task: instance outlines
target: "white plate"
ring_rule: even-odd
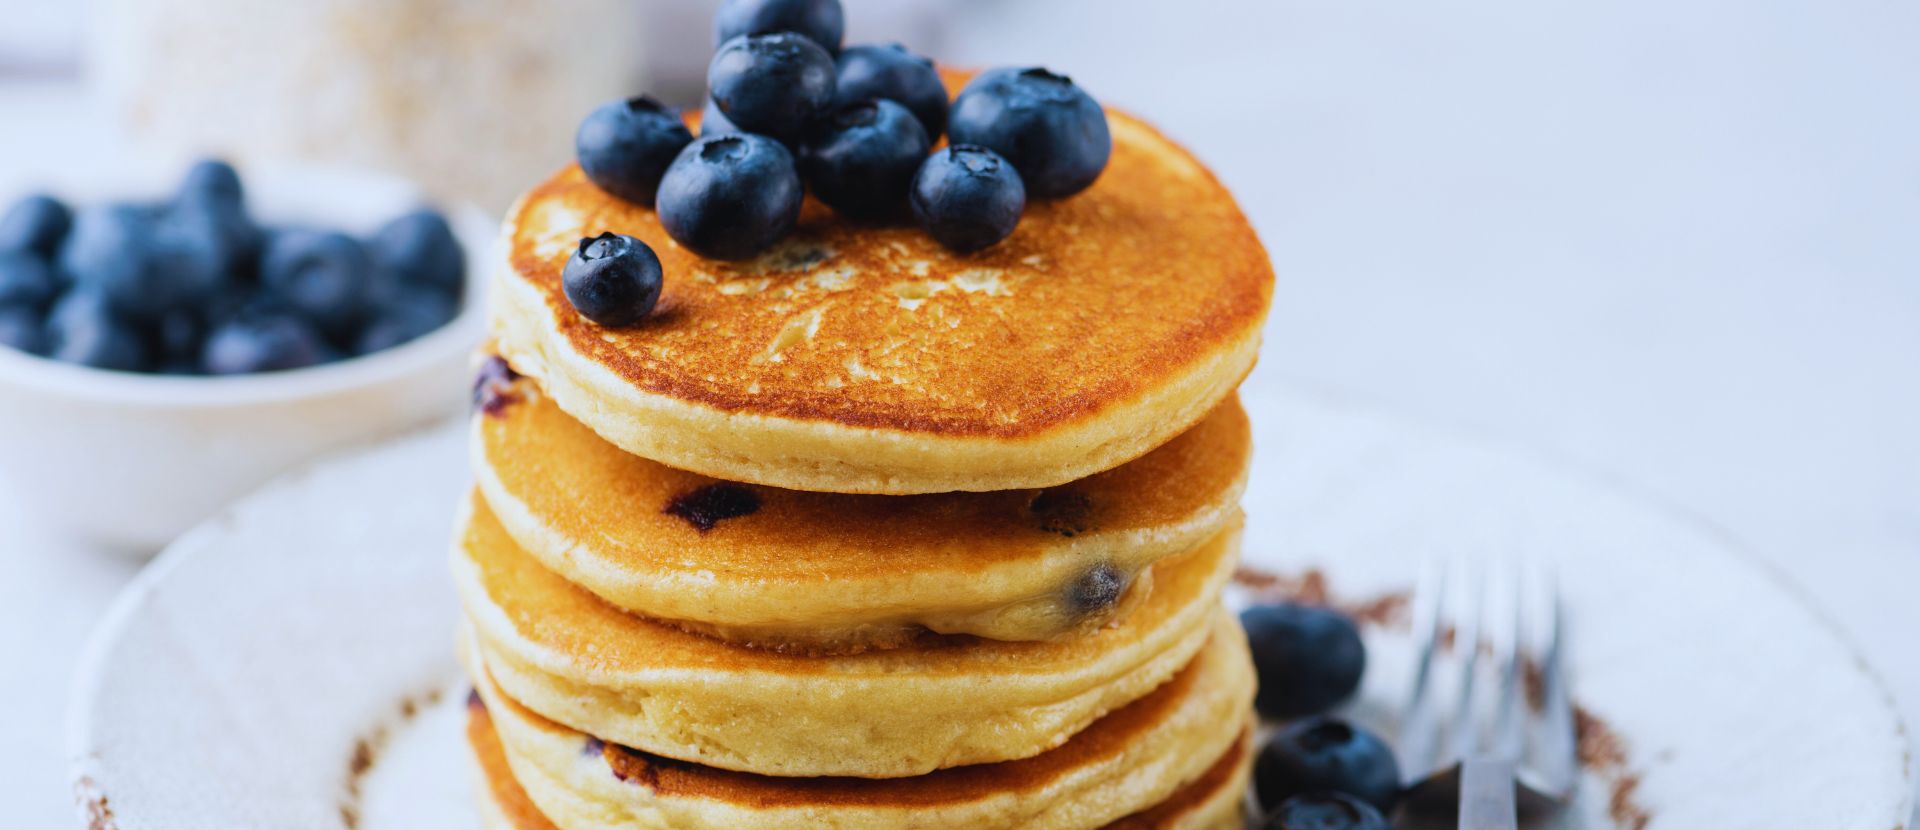
[[[1352,599],[1404,590],[1422,552],[1529,552],[1558,558],[1574,634],[1571,662],[1579,701],[1621,739],[1623,762],[1589,774],[1565,827],[1691,830],[1704,827],[1893,829],[1909,817],[1906,735],[1885,690],[1853,649],[1797,592],[1709,528],[1589,476],[1371,410],[1296,392],[1248,391],[1259,447],[1249,505],[1248,561],[1281,571],[1323,570],[1336,596]],[[464,694],[452,657],[455,607],[444,566],[455,505],[466,482],[463,430],[449,427],[344,458],[272,486],[176,543],[118,600],[83,665],[70,727],[73,773],[84,810],[112,816],[98,828],[177,830],[217,828],[473,829],[458,706]],[[1401,692],[1395,632],[1372,631],[1375,658],[1362,709],[1387,707]]]

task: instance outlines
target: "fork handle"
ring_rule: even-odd
[[[1473,756],[1462,762],[1458,830],[1517,830],[1518,824],[1515,797],[1515,766],[1510,762],[1486,756]]]

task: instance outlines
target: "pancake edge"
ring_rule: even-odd
[[[624,570],[592,549],[591,541],[571,537],[537,515],[500,477],[486,446],[487,415],[473,415],[469,449],[476,487],[496,519],[521,548],[556,573],[618,607],[647,617],[683,623],[691,629],[730,641],[784,649],[832,651],[848,645],[894,647],[902,638],[851,637],[836,633],[836,629],[890,631],[909,637],[921,630],[942,634],[970,634],[998,640],[1040,640],[1082,633],[1105,618],[1083,620],[1040,636],[1014,636],[993,616],[1017,606],[1047,599],[1097,561],[1120,569],[1130,582],[1157,562],[1207,544],[1222,531],[1244,522],[1239,504],[1250,471],[1250,446],[1239,472],[1217,497],[1174,523],[1115,531],[1095,531],[1049,541],[1045,555],[934,574],[913,573],[914,593],[932,603],[903,610],[895,594],[877,587],[901,577],[835,578],[833,591],[849,600],[826,605],[815,587],[718,571],[667,570],[639,573]],[[997,595],[983,592],[988,586],[1007,586]],[[778,615],[761,614],[757,609],[781,609]],[[1220,406],[1238,406],[1231,394]]]
[[[1251,708],[1253,688],[1252,666],[1236,621],[1221,611],[1207,647],[1193,659],[1209,661],[1190,687],[1165,715],[1121,741],[1122,749],[1052,773],[1013,795],[1020,798],[1050,788],[1100,788],[1095,795],[1080,795],[1071,818],[1060,807],[1064,793],[1048,793],[1042,821],[1035,823],[1026,810],[1010,816],[1003,791],[981,797],[879,806],[845,801],[783,803],[769,798],[738,806],[708,794],[661,795],[645,781],[617,779],[602,759],[579,752],[587,734],[547,720],[515,700],[483,674],[476,674],[476,690],[491,711],[505,705],[535,719],[497,731],[511,776],[544,817],[575,812],[608,818],[611,824],[582,824],[578,827],[654,827],[693,830],[742,827],[781,829],[827,827],[861,830],[898,827],[903,813],[951,807],[966,812],[942,817],[970,827],[1030,827],[1045,830],[1091,827],[1209,828],[1228,816],[1237,819],[1252,760],[1251,743],[1256,727]],[[1238,749],[1244,752],[1226,778],[1225,798],[1211,798],[1164,821],[1149,824],[1129,823],[1127,819],[1147,815]],[[583,787],[628,803],[626,808],[610,811],[607,798],[591,799],[580,794]],[[1136,749],[1149,734],[1158,735],[1149,754]],[[548,767],[558,758],[568,758],[570,768],[560,772]]]
[[[1107,825],[1103,830],[1244,830],[1243,805],[1251,775],[1254,727],[1250,721],[1239,740],[1200,778],[1177,790],[1161,803]],[[547,816],[539,811],[509,768],[497,734],[477,735],[478,730],[494,731],[483,705],[476,714],[470,713],[466,727],[476,792],[477,809],[482,830],[560,830]],[[1195,790],[1218,773],[1222,779],[1202,792]],[[482,748],[482,741],[491,741],[490,747]]]
[[[507,693],[540,715],[581,731],[659,755],[718,768],[786,776],[907,777],[948,767],[1013,760],[1054,749],[1101,716],[1147,694],[1186,664],[1206,644],[1219,596],[1238,561],[1240,535],[1237,523],[1205,547],[1181,556],[1215,556],[1192,599],[1174,608],[1126,648],[1101,652],[1081,665],[995,676],[995,689],[1004,704],[984,714],[969,690],[977,680],[967,675],[904,676],[866,658],[900,653],[884,652],[847,658],[783,656],[666,627],[678,635],[712,642],[717,650],[805,664],[805,673],[783,673],[756,668],[721,670],[733,682],[716,682],[716,673],[681,668],[613,669],[590,656],[561,653],[526,637],[508,610],[493,602],[461,543],[454,545],[455,582],[484,663]],[[823,677],[836,681],[834,695],[819,694]],[[1023,645],[983,641],[965,648]],[[811,711],[795,712],[795,700],[810,701]],[[847,733],[848,724],[859,725],[858,736]]]

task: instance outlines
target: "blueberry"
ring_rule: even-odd
[[[392,219],[376,232],[369,245],[371,255],[376,264],[405,284],[424,286],[439,292],[451,301],[456,301],[462,295],[465,279],[466,263],[464,250],[444,216],[435,210],[423,208]]]
[[[258,285],[235,280],[224,285],[197,309],[197,315],[204,323],[215,324],[227,321],[249,310],[273,304],[273,302]],[[287,310],[282,303],[280,310]]]
[[[836,60],[836,100],[843,104],[874,98],[892,100],[908,108],[921,123],[929,139],[936,140],[943,134],[947,124],[949,101],[947,90],[932,62],[926,58],[912,54],[898,43],[885,45],[860,45],[849,47],[840,53]]]
[[[177,197],[178,202],[184,204],[203,204],[214,203],[237,207],[244,203],[244,190],[240,177],[235,169],[225,161],[214,159],[203,159],[192,166],[187,172]]]
[[[800,137],[811,121],[830,109],[835,95],[835,71],[832,57],[812,41],[789,31],[736,37],[724,43],[711,59],[708,70],[709,95],[729,121],[743,130],[790,142]]]
[[[60,289],[60,281],[52,267],[38,256],[25,252],[0,252],[0,306],[24,306],[39,310],[49,304]]]
[[[815,196],[845,216],[862,219],[874,219],[901,215],[915,174],[926,159],[930,144],[925,129],[907,108],[891,100],[868,100],[842,106],[818,126],[799,154],[798,169]]]
[[[1108,563],[1101,563],[1089,569],[1068,586],[1066,597],[1068,606],[1077,614],[1090,614],[1110,608],[1118,602],[1130,583],[1127,575]]]
[[[288,230],[275,234],[266,246],[261,265],[261,283],[274,297],[328,332],[339,332],[349,329],[360,320],[371,289],[373,268],[371,258],[360,242],[341,233],[306,230]]]
[[[1259,712],[1271,718],[1288,719],[1322,713],[1351,696],[1359,685],[1366,666],[1366,649],[1352,620],[1336,611],[1320,606],[1286,603],[1250,607],[1240,615],[1247,634],[1261,685],[1255,703]]]
[[[222,273],[228,275],[247,270],[249,263],[257,257],[262,233],[247,213],[241,179],[232,166],[223,161],[209,159],[198,162],[188,171],[165,221],[187,226],[189,233],[203,238],[216,254]]]
[[[4,215],[0,215],[0,251],[23,251],[35,253],[44,258],[51,258],[56,255],[59,247],[72,226],[72,214],[64,204],[45,194],[34,194],[24,198],[12,205]]]
[[[661,263],[651,248],[635,238],[612,233],[603,233],[596,237],[583,238],[563,269],[563,289],[571,304],[584,316],[601,326],[620,327],[636,324],[654,309],[661,292],[663,277]]]
[[[197,373],[206,331],[206,326],[197,310],[177,310],[160,317],[152,326],[152,343],[159,365],[174,374]]]
[[[162,215],[151,227],[145,254],[144,282],[137,300],[121,300],[124,310],[146,319],[155,319],[175,310],[197,307],[219,290],[232,272],[251,256],[253,247],[250,226],[244,232],[248,238],[242,239],[229,234],[234,229],[215,216],[216,207],[177,209]]]
[[[678,113],[650,97],[642,96],[606,103],[592,111],[579,125],[575,137],[577,160],[588,178],[603,190],[625,200],[645,206],[653,206],[660,177],[681,149],[693,138]]]
[[[1380,812],[1367,803],[1336,793],[1317,793],[1297,796],[1288,800],[1269,812],[1261,830],[1392,830],[1391,826]]]
[[[135,323],[117,312],[103,290],[81,285],[70,291],[55,303],[47,319],[46,327],[48,355],[57,360],[99,368],[123,371],[145,371],[153,362],[145,341]]]
[[[0,305],[0,345],[33,354],[44,354],[49,346],[43,321],[39,312],[32,306],[16,305]]]
[[[262,309],[249,311],[219,325],[210,332],[203,346],[201,362],[207,374],[228,375],[296,369],[325,362],[330,356],[323,340],[310,324],[295,315]]]
[[[161,230],[193,238],[196,245],[211,253],[223,278],[248,271],[258,256],[263,234],[238,200],[227,200],[204,194],[196,198],[184,198],[176,202],[159,220]]]
[[[455,318],[459,310],[455,302],[437,290],[421,286],[404,286],[374,309],[369,320],[354,338],[353,349],[354,354],[369,354],[411,341],[438,329]]]
[[[1335,792],[1346,794],[1384,811],[1390,808],[1399,791],[1399,768],[1388,745],[1375,735],[1339,719],[1318,718],[1291,724],[1275,733],[1259,753],[1255,769],[1256,787],[1261,804],[1277,804],[1302,793]]]
[[[1104,169],[1112,149],[1106,116],[1097,102],[1066,77],[1038,68],[1003,68],[982,73],[966,86],[952,104],[948,128],[952,142],[984,145],[1007,157],[1021,173],[1030,194],[1037,199],[1064,197],[1089,187]]]
[[[917,172],[910,189],[910,207],[919,226],[944,246],[965,254],[994,245],[1012,233],[1024,208],[1026,193],[1022,180],[1010,163],[998,154],[981,146],[952,145],[928,157]]]
[[[681,152],[662,179],[659,195],[659,217],[667,233],[677,242],[701,256],[718,259],[745,259],[762,251],[789,233],[797,222],[804,194],[792,155],[779,142],[752,133],[725,133],[698,138]]]
[[[704,103],[701,116],[699,136],[705,136],[730,132],[742,132],[719,109],[716,103],[709,97]]]
[[[118,203],[85,208],[75,216],[72,228],[59,252],[58,265],[78,286],[90,289],[111,303],[119,314],[141,315],[152,307],[147,279],[151,257],[148,250],[153,234],[156,212],[146,206]]]
[[[794,32],[810,40],[829,53],[839,52],[844,32],[844,14],[839,0],[728,0],[715,12],[715,46],[742,35],[755,35],[776,32]]]

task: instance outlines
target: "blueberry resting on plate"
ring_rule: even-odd
[[[661,263],[651,248],[633,237],[611,233],[603,233],[598,236],[581,239],[577,249],[563,268],[563,289],[570,303],[584,316],[601,326],[620,327],[636,324],[654,309],[661,292],[663,280]]]
[[[377,266],[402,284],[422,286],[441,293],[450,301],[457,301],[463,293],[466,265],[464,251],[445,217],[436,210],[421,208],[395,218],[381,227],[369,241],[369,251]],[[649,187],[647,204],[651,203],[652,191]]]
[[[52,267],[45,261],[32,253],[23,252],[0,252],[0,306],[22,306],[40,309],[50,303],[61,288],[59,279]]]
[[[372,286],[372,261],[364,246],[356,239],[337,232],[296,229],[276,232],[268,242],[261,263],[261,283],[270,295],[294,313],[311,321],[327,332],[340,332],[351,328],[360,320]]]
[[[1366,665],[1366,651],[1352,619],[1326,607],[1293,603],[1254,605],[1241,613],[1241,622],[1246,631],[1260,683],[1255,702],[1256,710],[1269,718],[1288,719],[1322,713],[1351,696],[1358,687]]]
[[[322,336],[306,321],[292,314],[265,308],[247,310],[214,328],[209,334],[203,346],[202,365],[206,373],[216,375],[244,374],[295,369],[326,362],[331,356]]]
[[[653,206],[660,177],[682,148],[693,139],[677,112],[650,97],[638,96],[604,104],[592,111],[579,125],[575,137],[577,159],[587,177],[601,189],[624,200],[645,206]]]
[[[1288,800],[1269,812],[1261,830],[1392,830],[1391,826],[1378,810],[1365,803],[1337,793],[1318,793],[1298,796]]]
[[[761,252],[788,234],[798,220],[804,193],[792,155],[783,145],[764,136],[750,133],[725,133],[698,138],[681,152],[662,179],[657,207],[662,226],[675,241],[703,257],[727,260],[747,258]]]
[[[793,32],[807,38],[829,53],[838,52],[844,35],[844,13],[839,0],[727,0],[716,12],[714,24],[716,46],[741,35],[753,35],[784,31]]]
[[[909,109],[923,126],[930,141],[936,140],[945,132],[948,116],[949,98],[944,84],[931,61],[908,51],[899,43],[883,45],[866,44],[849,47],[836,57],[836,100],[842,105],[869,99],[883,99],[897,102]]]
[[[44,354],[48,348],[46,333],[41,315],[36,309],[23,305],[0,305],[0,345],[32,354]]]
[[[931,145],[924,128],[907,108],[891,100],[868,100],[841,106],[820,124],[799,152],[799,172],[815,196],[841,214],[858,219],[878,219],[903,215],[909,188]]]
[[[13,204],[5,214],[0,214],[0,251],[30,252],[49,259],[55,256],[72,223],[72,214],[65,205],[52,197],[42,194],[28,196]]]
[[[1390,748],[1377,736],[1342,720],[1321,718],[1294,723],[1276,732],[1259,753],[1255,767],[1255,786],[1261,804],[1274,805],[1300,794],[1326,792],[1343,793],[1385,811],[1391,807],[1400,790],[1399,769]]]
[[[1019,169],[1031,198],[1048,199],[1075,194],[1092,184],[1106,166],[1112,147],[1106,116],[1097,102],[1067,77],[1036,67],[996,69],[980,74],[963,89],[950,108],[948,130],[951,142],[982,145],[1002,154]]]
[[[83,286],[71,290],[55,304],[46,321],[47,355],[57,360],[104,369],[123,371],[144,371],[152,365],[152,357],[137,325],[117,312],[103,291],[95,287]]]
[[[1022,180],[1012,165],[999,154],[979,146],[959,144],[935,152],[924,161],[913,181],[910,193],[910,207],[918,225],[941,244],[957,252],[968,253],[994,245],[1014,232],[1025,204],[1026,193]]]
[[[699,135],[703,137],[714,134],[743,131],[726,118],[712,99],[708,98],[703,105],[700,123]]]
[[[832,57],[812,41],[789,31],[736,37],[724,43],[710,61],[707,79],[711,98],[729,121],[743,130],[770,136],[787,143],[798,139],[813,120],[830,109],[835,97],[835,70]]]

